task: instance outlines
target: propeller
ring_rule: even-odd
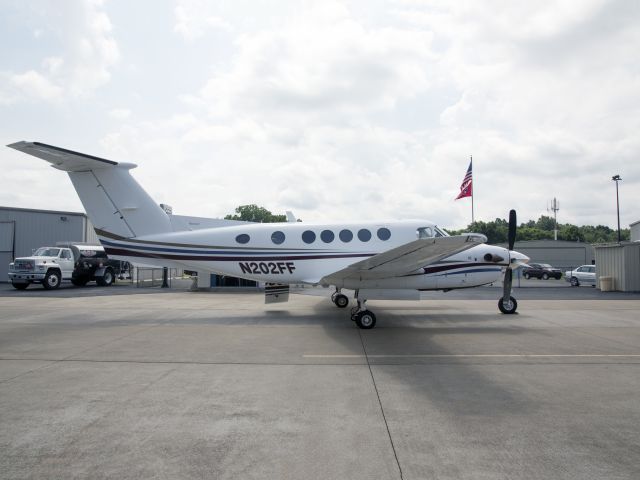
[[[511,265],[511,257],[509,257],[509,265],[506,267],[503,284],[503,304],[505,305],[509,304],[510,300],[512,285],[512,279],[513,273]],[[513,250],[516,237],[517,221],[516,210],[511,210],[509,214],[508,237],[508,249],[510,253]]]
[[[508,247],[509,251],[512,251],[514,247],[516,235],[517,222],[516,215],[516,210],[511,210],[509,214],[508,237]]]

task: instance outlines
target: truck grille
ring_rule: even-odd
[[[19,271],[33,271],[34,269],[35,263],[34,261],[26,260],[16,260],[14,263],[14,270]]]

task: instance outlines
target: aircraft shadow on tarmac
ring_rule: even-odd
[[[353,324],[353,329],[336,328],[334,323],[321,322],[327,336],[355,355],[362,355],[371,368],[373,376],[385,376],[384,384],[399,390],[411,389],[421,397],[425,397],[442,412],[457,416],[475,416],[503,418],[536,410],[536,404],[509,388],[507,383],[502,384],[484,374],[482,369],[502,363],[499,359],[483,358],[455,357],[461,351],[472,353],[474,347],[464,346],[465,338],[459,343],[452,336],[468,337],[486,349],[491,348],[487,343],[496,338],[504,342],[530,330],[524,327],[498,326],[494,324],[506,317],[498,313],[474,313],[466,312],[442,313],[442,307],[432,307],[421,301],[421,307],[375,305],[380,321],[374,330],[360,330]],[[348,309],[339,312],[327,298],[327,303],[319,302],[314,306],[319,319],[331,315],[350,323]],[[446,341],[457,345],[461,349],[454,352],[438,340],[448,336]],[[356,349],[351,335],[360,335],[360,346]],[[384,391],[382,395],[392,399],[393,391]],[[502,345],[495,345],[493,352],[500,349]]]

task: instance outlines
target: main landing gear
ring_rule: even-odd
[[[355,296],[355,300],[357,301],[357,305],[351,309],[351,320],[355,322],[358,327],[362,329],[373,329],[376,323],[376,316],[370,311],[366,309],[366,299],[358,299],[359,291],[356,289]],[[341,293],[341,289],[336,287],[336,291],[331,296],[332,302],[339,308],[345,308],[349,305],[349,300],[347,296]]]
[[[340,294],[340,289],[336,289],[336,291],[331,295],[331,299],[334,304],[339,308],[345,308],[348,306],[349,300],[347,296],[341,293]]]
[[[371,329],[375,327],[376,321],[376,317],[374,313],[366,309],[365,306],[366,300],[357,300],[358,305],[351,310],[351,318],[356,324],[359,328],[364,329]]]

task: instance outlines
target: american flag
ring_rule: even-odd
[[[458,196],[457,196],[455,200],[462,198],[467,197],[473,196],[472,173],[472,160],[471,160],[468,168],[464,178],[460,187],[460,192]]]

